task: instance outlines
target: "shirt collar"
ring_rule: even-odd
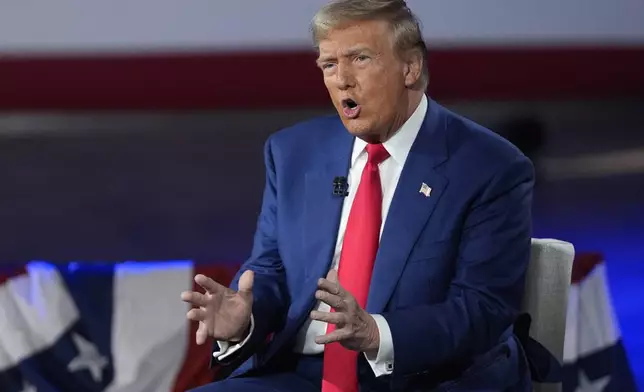
[[[425,95],[423,95],[421,101],[415,111],[410,117],[394,135],[390,139],[383,143],[384,146],[389,153],[391,157],[398,165],[403,166],[414,142],[419,132],[427,112],[428,105],[428,101]],[[352,167],[364,151],[365,152],[367,143],[363,140],[359,138],[355,138],[351,162]]]

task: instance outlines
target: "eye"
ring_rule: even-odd
[[[331,69],[334,65],[334,63],[322,63],[320,67],[322,70],[326,70]]]
[[[359,55],[355,57],[356,61],[361,62],[367,61],[370,58],[366,55]]]

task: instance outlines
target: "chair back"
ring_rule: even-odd
[[[530,336],[550,351],[557,359],[561,363],[563,359],[563,354],[568,298],[575,250],[571,243],[553,239],[536,239],[532,239],[531,256],[526,278],[525,289],[522,308],[522,312],[527,313],[531,316]],[[561,391],[561,383],[555,384],[535,383],[534,387],[536,392],[550,392]]]

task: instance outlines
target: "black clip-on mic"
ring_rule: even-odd
[[[343,176],[338,176],[334,178],[333,183],[333,195],[335,196],[339,196],[344,197],[348,196],[348,185],[347,178]]]

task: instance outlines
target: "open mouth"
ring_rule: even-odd
[[[342,106],[344,115],[350,119],[357,118],[360,112],[360,104],[355,101],[356,100],[350,99],[344,99],[342,102]]]
[[[347,107],[351,109],[353,109],[357,107],[359,105],[352,99],[346,99],[344,100],[343,101],[343,107]]]

